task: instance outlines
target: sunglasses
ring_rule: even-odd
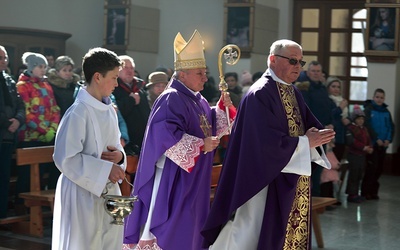
[[[287,59],[289,62],[289,64],[293,65],[297,65],[298,62],[301,66],[302,67],[307,63],[304,61],[291,58],[286,57],[281,55],[275,55],[275,56]]]

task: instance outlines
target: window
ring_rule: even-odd
[[[351,104],[360,103],[367,99],[367,80],[368,74],[367,65],[367,61],[364,55],[364,34],[366,27],[367,11],[364,9],[365,1],[329,0],[320,1],[310,0],[295,0],[294,5],[294,15],[293,34],[294,40],[300,43],[303,48],[304,60],[308,61],[315,60],[319,61],[330,76],[338,76],[343,82],[342,94]]]

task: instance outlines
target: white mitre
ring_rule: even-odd
[[[197,69],[202,68],[200,69],[206,68],[206,64],[204,55],[203,42],[202,38],[199,32],[196,29],[191,37],[187,43],[179,32],[176,36],[174,42],[174,53],[175,61],[174,63],[175,71],[189,69]]]

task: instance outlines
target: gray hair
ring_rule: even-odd
[[[276,41],[271,45],[270,50],[269,56],[272,55],[276,54],[280,54],[281,51],[285,50],[289,47],[297,47],[301,50],[302,50],[302,46],[296,42],[286,39],[281,39]],[[270,57],[268,57],[268,67],[270,64]]]
[[[132,67],[136,68],[135,67],[135,63],[132,57],[131,57],[127,55],[122,55],[118,56],[120,60],[125,62],[126,61],[130,61],[132,65]]]
[[[176,70],[173,75],[172,78],[177,79],[175,80],[180,80],[180,77],[181,73],[187,72],[184,70]]]

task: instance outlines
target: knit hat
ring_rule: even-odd
[[[339,78],[330,76],[330,77],[327,78],[326,83],[327,88],[329,89],[330,85],[335,82],[339,82],[341,86],[342,84],[342,82]]]
[[[361,109],[359,105],[355,104],[353,110],[352,116],[351,117],[353,121],[359,117],[365,117],[365,114]]]
[[[38,53],[29,52],[25,52],[22,57],[22,59],[23,63],[27,65],[27,69],[30,74],[34,68],[39,65],[41,65],[43,64],[47,66],[48,65],[47,60],[44,56]]]
[[[191,38],[186,42],[180,33],[177,34],[174,41],[174,54],[175,60],[174,67],[176,71],[180,70],[189,69],[206,69],[206,63],[204,55],[204,47],[202,38],[199,32],[195,30]]]
[[[153,85],[154,84],[160,83],[164,83],[167,84],[168,82],[168,75],[166,73],[159,71],[155,71],[157,72],[154,72],[149,75],[148,82],[146,85],[147,88]]]

